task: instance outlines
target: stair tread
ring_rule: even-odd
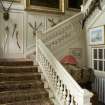
[[[33,61],[31,59],[23,58],[15,58],[17,59],[13,58],[0,58],[0,61],[5,61],[3,62],[8,61]]]
[[[38,65],[33,65],[33,61],[28,59],[0,59],[0,105],[53,105],[49,98],[49,94],[48,93],[44,88],[44,84],[41,80],[41,75],[38,71]]]
[[[26,66],[28,67],[24,66],[18,66],[20,67],[16,66],[18,67],[14,66],[0,66],[0,73],[31,73],[38,72],[38,70],[37,66]]]
[[[40,75],[40,73],[0,73],[0,77],[4,76],[3,77],[5,76],[6,78],[6,76],[11,77],[12,76],[13,77],[26,76],[31,76]]]
[[[10,97],[12,94],[17,94],[15,93],[20,94],[21,93],[22,94],[26,93],[27,94],[33,94],[31,93],[35,94],[39,94],[46,93],[48,92],[43,88],[40,88],[36,89],[32,89],[22,90],[10,91],[6,91],[0,92],[0,97],[3,93],[3,96],[5,94],[9,94]]]
[[[16,66],[0,66],[0,73],[28,73],[32,72],[30,73],[37,72],[38,72],[38,70],[37,66],[18,66],[20,67]]]
[[[27,81],[4,81],[0,82],[0,85],[7,84],[11,85],[12,84],[18,84],[31,83],[44,83],[40,80],[27,80],[29,81],[25,80]]]
[[[38,65],[34,65],[30,66],[31,65],[27,66],[23,65],[24,66],[1,66],[0,64],[0,69],[9,69],[22,68],[36,68],[37,66]]]
[[[0,104],[9,103],[11,103],[21,101],[26,101],[39,99],[48,98],[49,97],[48,92],[44,89],[30,89],[26,90],[20,90],[12,91],[0,92]]]
[[[7,81],[20,81],[33,80],[40,80],[41,78],[41,77],[40,73],[0,73],[0,82]]]
[[[26,90],[24,89],[28,89],[32,88],[30,89],[35,88],[35,89],[38,88],[44,88],[44,83],[42,81],[36,80],[30,80],[28,81],[10,81],[4,82],[0,82],[0,93],[2,91],[6,91],[10,90],[14,91],[20,89],[24,90],[22,89]]]
[[[44,99],[35,100],[27,101],[23,101],[11,103],[1,104],[2,105],[54,105],[51,100],[47,98],[42,98]]]
[[[16,65],[21,66],[25,65],[26,66],[33,65],[33,61],[29,59],[0,59],[0,65],[5,66],[18,66]]]

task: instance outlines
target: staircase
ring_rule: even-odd
[[[0,60],[0,105],[53,105],[49,98],[49,94],[48,93],[44,88],[44,84],[41,80],[41,76],[39,72],[38,74],[38,70],[37,66],[34,66],[32,61],[30,60],[22,59],[18,59],[12,60],[14,59],[5,60],[7,59],[4,59]]]

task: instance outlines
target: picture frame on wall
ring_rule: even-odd
[[[94,45],[105,44],[105,40],[104,42],[105,38],[105,34],[104,36],[105,32],[105,27],[103,26],[99,26],[101,27],[97,27],[90,29],[89,30],[89,43],[90,45]]]
[[[14,0],[14,2],[21,3],[22,0]],[[13,0],[3,0],[6,1],[11,2]]]
[[[67,9],[74,9],[78,10],[76,9],[80,10],[81,8],[81,6],[83,2],[83,0],[67,0]]]
[[[31,10],[41,11],[50,12],[58,12],[63,13],[64,11],[64,0],[26,0],[26,9]]]
[[[70,48],[70,55],[72,55],[76,57],[77,58],[81,58],[82,56],[82,48]]]

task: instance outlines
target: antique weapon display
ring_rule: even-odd
[[[5,21],[9,20],[10,17],[9,12],[12,5],[14,1],[15,0],[11,0],[11,2],[8,8],[5,7],[3,3],[3,0],[0,0],[0,3],[2,7],[4,13],[3,14],[3,18]]]
[[[16,34],[16,43],[19,49],[21,48],[19,42],[19,32],[15,30],[17,30],[17,24],[14,24],[12,35],[11,37],[13,38]],[[6,36],[4,44],[4,52],[6,48],[6,46],[7,46],[10,34],[10,29],[7,25],[5,29]]]
[[[7,25],[5,29],[6,36],[4,44],[4,52],[9,38],[9,27]]]
[[[42,21],[38,26],[35,20],[34,26],[33,27],[32,23],[28,23],[29,25],[33,31],[33,36],[37,35],[36,34],[36,33],[41,26],[42,25]]]
[[[17,27],[17,24],[14,24],[12,36],[13,38]]]
[[[12,38],[13,38],[15,34],[16,36],[16,42],[19,49],[21,48],[19,42],[18,36],[19,34],[18,33],[20,32],[16,31],[17,27],[17,26],[16,22],[13,27]]]
[[[48,20],[50,23],[51,27],[52,27],[56,25],[60,22],[62,21],[60,20],[59,20],[55,22],[54,18],[48,18]]]
[[[17,45],[19,49],[21,48],[19,42],[18,35],[19,35],[17,30],[16,35]]]
[[[52,19],[48,18],[48,20],[51,24],[51,27],[55,26],[57,24],[54,20],[52,17]]]

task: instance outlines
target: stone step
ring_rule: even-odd
[[[0,73],[29,73],[32,72],[30,73],[38,72],[38,67],[36,66],[0,66]]]
[[[3,82],[8,81],[21,81],[34,80],[40,80],[41,79],[41,75],[38,73],[26,73],[22,74],[18,73],[7,73],[9,74],[5,73],[0,73],[0,82],[1,82],[5,81]]]
[[[0,59],[0,65],[3,66],[32,66],[33,65],[33,61],[28,59]]]
[[[28,90],[30,89],[26,90],[22,90],[12,91],[0,92],[0,104],[12,103],[22,101],[28,101],[35,100],[39,99],[48,98],[49,95],[48,94],[45,90],[46,89],[34,89]]]
[[[23,101],[11,103],[1,104],[0,105],[54,105],[51,100],[50,100],[47,98],[42,98],[44,99],[35,100],[27,101]]]
[[[11,91],[22,90],[33,89],[44,88],[44,83],[38,80],[30,80],[32,81],[28,80],[30,81],[10,81],[4,82],[0,82],[0,92],[7,91]]]

